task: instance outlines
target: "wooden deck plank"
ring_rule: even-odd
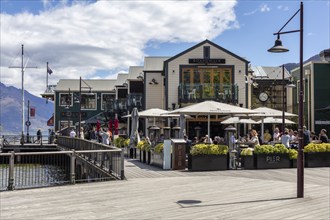
[[[260,170],[234,170],[210,172],[165,171],[157,168],[148,166],[136,161],[126,160],[125,167],[127,180],[90,183],[47,188],[4,192],[0,192],[0,219],[296,219],[330,219],[330,208],[330,168],[305,168],[305,198],[296,199],[296,169]],[[182,200],[193,200],[200,201],[200,203],[190,204],[177,203]]]

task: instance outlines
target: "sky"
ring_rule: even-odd
[[[278,31],[299,9],[301,1],[258,1],[211,0],[189,1],[151,1],[145,0],[137,1],[85,0],[1,0],[0,29],[0,79],[2,83],[21,88],[21,69],[8,67],[21,66],[21,45],[24,44],[24,66],[37,68],[26,68],[24,74],[24,88],[33,94],[38,96],[46,90],[46,61],[53,72],[49,77],[49,85],[55,85],[61,79],[79,79],[80,75],[83,79],[101,79],[116,78],[118,73],[128,71],[129,66],[143,66],[144,56],[173,56],[207,39],[232,52],[250,61],[251,65],[270,66],[279,66],[285,63],[299,63],[299,33],[294,33],[281,35],[282,44],[291,51],[278,54],[266,52],[274,45],[276,38],[273,34]],[[330,48],[330,14],[330,0],[304,1],[304,60],[319,53],[323,50]],[[298,13],[282,31],[298,30],[300,22]]]

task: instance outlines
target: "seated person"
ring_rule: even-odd
[[[272,135],[270,134],[268,129],[266,129],[264,135],[264,143],[267,143],[271,141],[272,137]]]

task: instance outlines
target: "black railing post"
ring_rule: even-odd
[[[11,151],[10,159],[9,164],[9,170],[8,185],[7,189],[10,190],[14,190],[14,171],[15,161],[14,163],[15,159],[15,152],[13,151]]]
[[[122,149],[121,152],[121,169],[120,176],[121,180],[124,180],[125,176],[124,169],[124,149]]]
[[[70,182],[71,184],[75,184],[75,169],[76,155],[75,151],[73,148],[72,153],[70,157]]]

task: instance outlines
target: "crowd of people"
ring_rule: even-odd
[[[265,144],[274,144],[281,143],[288,148],[297,148],[298,144],[298,132],[291,129],[285,129],[284,132],[280,132],[279,128],[276,127],[272,135],[268,129],[266,129],[262,139],[260,134],[255,129],[250,130],[248,134],[241,137],[236,137],[235,131],[230,138],[230,142],[234,144],[239,144],[237,143],[249,145],[250,148],[254,148],[256,145]],[[303,142],[304,146],[312,142],[315,143],[329,143],[329,139],[327,135],[327,131],[325,129],[321,129],[320,134],[316,136],[315,132],[310,132],[304,125],[303,130]],[[209,143],[210,144],[224,144],[229,143],[222,137],[216,136],[212,139],[206,135],[199,138],[195,137],[190,141],[186,135],[184,138],[190,145],[200,144],[204,143],[205,144]]]
[[[78,135],[76,131],[72,128],[69,134],[70,137],[72,138],[76,138],[85,139],[98,142],[103,144],[110,145],[111,145],[112,137],[112,131],[111,133],[110,129],[106,128],[98,127],[100,128],[95,127],[91,127],[86,129],[86,131],[85,131],[82,126],[80,130],[80,134],[79,138]]]

